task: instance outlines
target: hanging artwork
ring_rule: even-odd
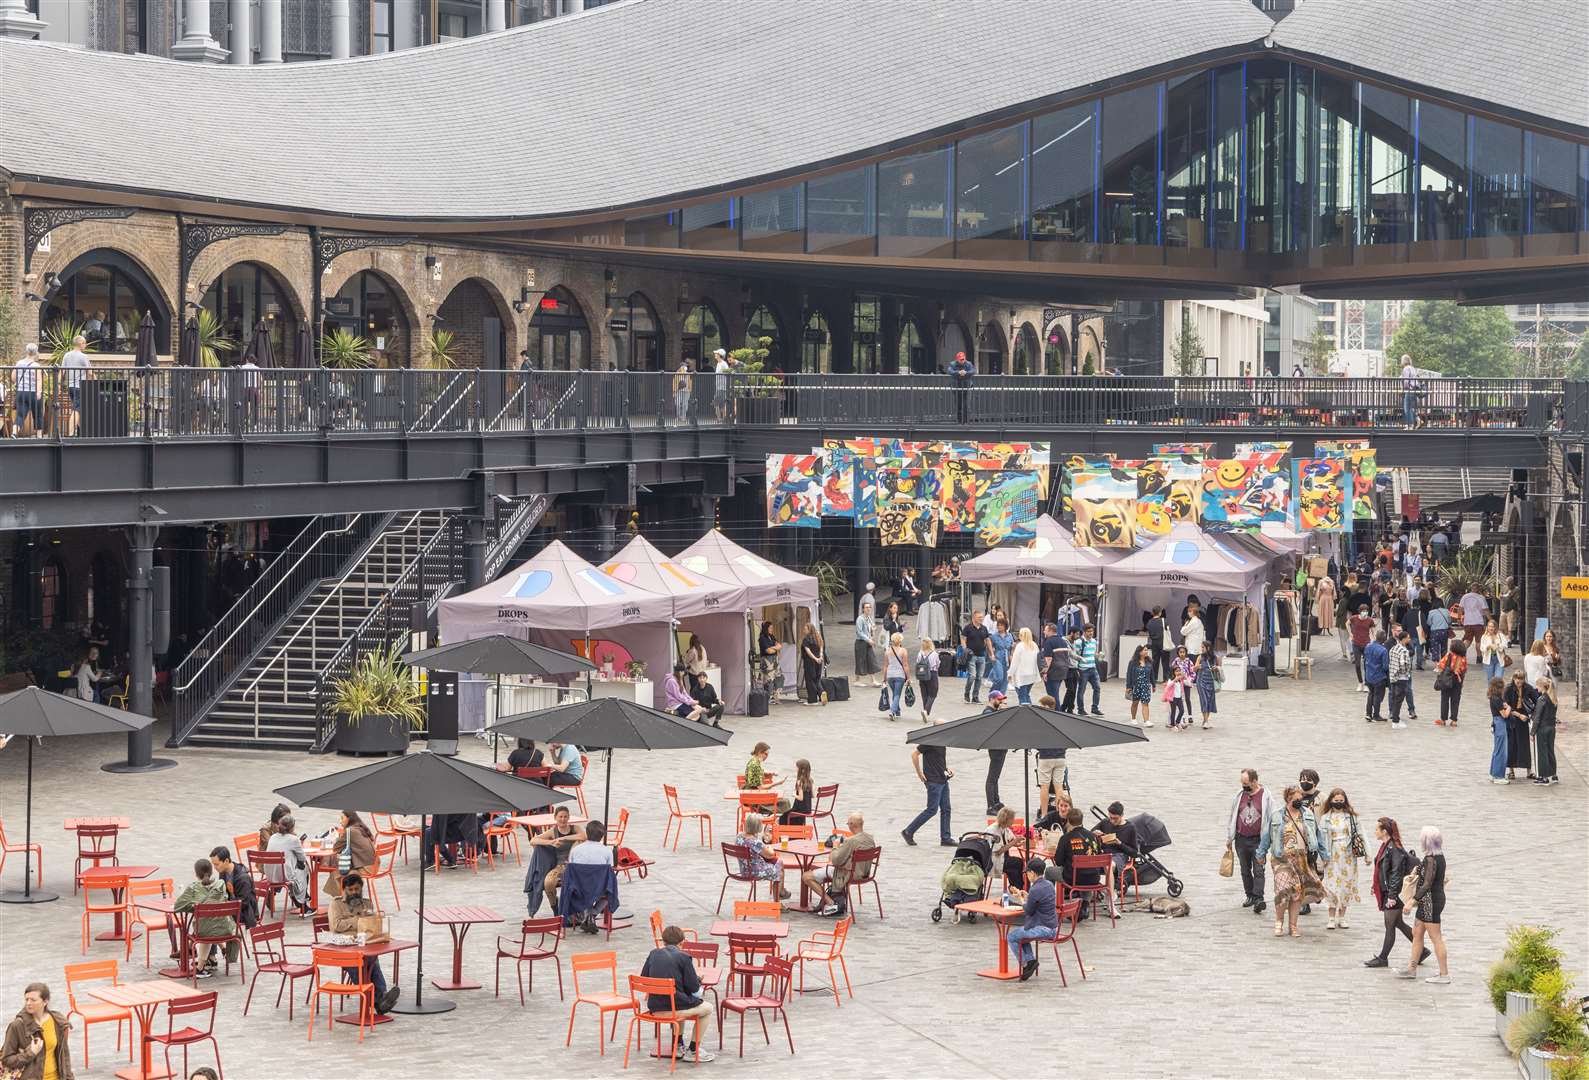
[[[1364,447],[1348,450],[1348,459],[1352,476],[1352,516],[1354,520],[1371,520],[1375,519],[1374,502],[1375,482],[1378,474],[1376,452],[1373,448]]]
[[[976,474],[986,480],[976,502],[978,541],[985,546],[993,546],[1006,541],[1025,541],[1035,538],[1035,524],[1040,508],[1038,477],[1034,470],[998,470]]]
[[[822,512],[824,516],[851,520],[855,519],[855,476],[856,454],[847,448],[833,447],[826,450],[822,482]]]
[[[1214,444],[1210,442],[1175,442],[1171,443],[1154,443],[1152,449],[1152,455],[1157,456],[1185,456],[1206,457],[1213,453]]]
[[[1080,472],[1094,472],[1110,470],[1112,463],[1112,457],[1108,455],[1071,454],[1066,456],[1062,462],[1060,479],[1061,511],[1062,518],[1068,521],[1073,512],[1073,475]]]
[[[884,546],[914,545],[937,546],[939,503],[937,472],[919,467],[909,468],[879,468],[876,501],[880,542]]]
[[[1346,511],[1349,476],[1345,459],[1340,457],[1293,459],[1293,475],[1295,526],[1298,531],[1350,532],[1353,518]]]
[[[1285,522],[1289,509],[1290,476],[1280,465],[1283,455],[1277,453],[1229,459],[1206,459],[1203,463],[1203,493],[1201,522],[1210,529],[1255,528],[1265,521]]]
[[[1078,546],[1128,549],[1134,547],[1137,485],[1135,476],[1112,470],[1075,473],[1072,477],[1072,500],[1076,525],[1074,533]]]
[[[941,529],[945,532],[976,532],[978,519],[977,503],[999,466],[997,461],[960,457],[945,457],[938,467],[941,511]]]
[[[1240,442],[1235,445],[1234,456],[1239,458],[1256,455],[1276,453],[1284,455],[1291,453],[1293,445],[1292,441],[1261,441],[1259,442]]]
[[[1338,456],[1344,456],[1348,451],[1368,448],[1370,444],[1368,439],[1362,438],[1349,439],[1315,440],[1315,456],[1319,457]]]
[[[853,514],[856,527],[874,527],[878,526],[877,513],[877,472],[876,457],[871,455],[858,455],[853,462],[854,479]]]
[[[1165,499],[1165,512],[1171,526],[1180,522],[1195,523],[1199,522],[1202,503],[1202,458],[1194,455],[1176,455],[1159,458],[1165,463],[1165,473],[1168,487]]]
[[[1143,545],[1169,533],[1172,524],[1167,505],[1170,489],[1168,473],[1169,460],[1161,456],[1142,461],[1137,470],[1136,536],[1138,545]]]
[[[766,465],[767,518],[769,527],[821,528],[823,458],[821,454],[789,455],[768,455]]]

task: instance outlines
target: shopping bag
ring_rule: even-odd
[[[1228,844],[1221,858],[1219,869],[1220,876],[1228,878],[1233,876],[1234,872],[1234,855],[1232,846]]]

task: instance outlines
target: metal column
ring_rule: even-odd
[[[151,590],[154,546],[159,527],[149,524],[139,524],[128,529],[131,551],[131,572],[125,586],[128,590],[130,711],[145,716],[154,716],[152,697],[154,669],[153,642],[153,612]],[[176,766],[174,760],[152,758],[152,726],[127,735],[128,760],[102,766],[104,771],[121,773],[154,771]]]

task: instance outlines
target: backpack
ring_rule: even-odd
[[[934,674],[930,666],[928,658],[919,654],[915,662],[914,670],[915,676],[918,681],[926,681],[931,679]]]

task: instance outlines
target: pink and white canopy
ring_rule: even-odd
[[[686,570],[711,577],[724,582],[737,582],[746,588],[745,604],[750,607],[778,604],[805,605],[815,610],[819,594],[817,579],[780,566],[740,547],[715,528],[678,555],[674,561]]]
[[[1033,539],[1024,546],[998,547],[960,564],[962,580],[981,582],[1007,582],[1058,583],[1074,585],[1096,585],[1100,583],[1105,568],[1120,561],[1127,553],[1122,551],[1081,547],[1074,542],[1073,534],[1049,515],[1043,514],[1036,519]]]
[[[621,581],[578,556],[560,541],[554,541],[531,559],[480,589],[441,602],[439,620],[444,640],[458,641],[489,633],[515,633],[515,628],[588,632],[599,629],[669,621],[673,610],[673,598]]]
[[[637,536],[600,568],[618,582],[672,597],[674,617],[683,618],[725,612],[743,615],[747,606],[747,588],[738,582],[720,580],[701,571],[684,566],[679,560],[671,560],[641,536]]]
[[[1108,585],[1157,587],[1210,591],[1239,596],[1262,577],[1272,556],[1262,555],[1251,545],[1235,542],[1234,538],[1202,531],[1197,525],[1183,522],[1174,526],[1168,535],[1105,568],[1102,581]]]

